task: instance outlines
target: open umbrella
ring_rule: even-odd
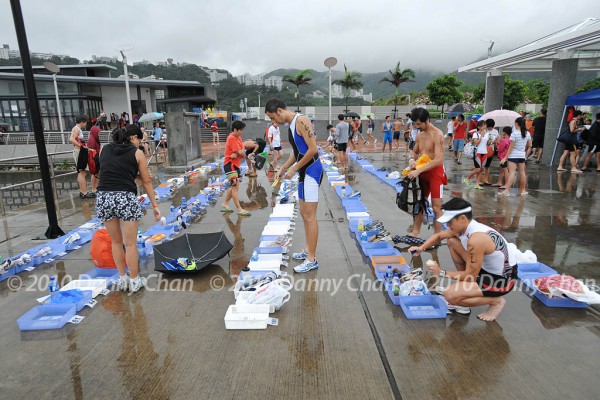
[[[462,113],[471,111],[475,110],[473,106],[467,103],[457,103],[448,107],[446,111],[449,113]]]
[[[147,122],[153,122],[151,121],[159,120],[164,118],[164,114],[157,112],[151,112],[142,115],[139,120],[140,123]]]
[[[360,118],[360,115],[355,112],[348,112],[344,114],[344,117],[356,118]]]
[[[505,110],[501,109],[499,110],[495,110],[484,114],[480,119],[486,120],[489,119],[493,119],[495,122],[495,126],[502,126],[500,127],[509,126],[513,127],[515,120],[521,115],[515,111],[509,110]]]
[[[193,271],[198,271],[220,259],[229,253],[233,246],[228,240],[223,231],[219,232],[198,234],[186,234],[154,247],[155,271],[177,273],[190,271],[190,269],[178,268],[177,263],[178,259],[187,259],[190,264],[195,261],[195,268],[191,269]]]

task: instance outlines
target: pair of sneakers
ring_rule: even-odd
[[[456,314],[465,315],[470,315],[471,313],[471,308],[469,307],[461,306],[452,304],[447,301],[443,296],[443,294],[446,289],[446,287],[440,286],[436,286],[433,291],[440,295],[447,305],[447,314],[450,315],[456,313]]]
[[[79,240],[81,239],[80,235],[76,232],[67,237],[63,242],[63,244],[69,244],[74,243]]]
[[[124,291],[129,291],[130,293],[134,293],[138,291],[143,287],[146,286],[146,278],[138,276],[137,278],[132,279],[127,275],[123,276],[122,278],[121,275],[115,283],[117,290]]]
[[[45,256],[52,253],[52,249],[49,247],[44,247],[40,249],[34,254],[34,258],[44,257]]]
[[[316,257],[313,262],[308,260],[308,253],[304,250],[300,251],[302,252],[293,253],[292,258],[296,260],[304,260],[301,264],[295,267],[294,268],[294,272],[299,273],[305,273],[319,268],[318,262]]]

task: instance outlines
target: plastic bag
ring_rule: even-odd
[[[412,279],[408,281],[401,284],[399,291],[399,295],[402,296],[425,295],[431,294],[430,293],[424,281],[416,279]]]
[[[549,287],[552,296],[559,297],[565,296],[573,300],[590,304],[600,304],[600,294],[593,291],[580,281],[581,285],[582,293],[573,292],[563,289],[559,287]]]
[[[537,258],[536,254],[529,250],[522,252],[518,249],[514,243],[508,243],[509,265],[513,266],[517,264],[524,264],[535,263],[537,262]]]
[[[266,285],[265,285],[251,294],[249,296],[247,300],[248,304],[269,304],[274,306],[277,311],[290,299],[291,295],[288,291],[293,287],[290,281],[286,279],[278,279]]]
[[[463,150],[465,157],[470,158],[468,159],[473,159],[475,154],[475,147],[472,142],[468,142],[468,143],[464,145],[464,149]]]

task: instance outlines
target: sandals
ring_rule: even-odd
[[[501,188],[500,187],[502,186],[498,184],[492,184],[491,187]]]
[[[250,212],[246,210],[240,210],[242,211],[238,211],[238,215],[241,216],[250,216],[252,215],[251,212]]]
[[[234,211],[231,209],[226,207],[222,207],[220,211],[220,212],[225,213],[231,213]]]

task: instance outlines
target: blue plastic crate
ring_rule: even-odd
[[[12,276],[16,274],[17,270],[16,267],[13,267],[9,269],[4,273],[0,274],[0,281],[6,280],[7,279]]]
[[[400,296],[400,305],[407,319],[434,319],[438,318],[445,319],[447,315],[447,304],[441,295],[423,295],[421,296]]]
[[[77,312],[79,311],[93,298],[91,290],[85,290],[73,289],[73,291],[81,292],[82,296],[81,301],[73,302],[59,302],[58,296],[62,296],[67,292],[71,292],[71,290],[59,292],[51,293],[50,298],[50,304],[54,305],[69,304],[74,304]]]
[[[365,251],[365,255],[369,257],[378,256],[392,256],[401,255],[401,253],[396,249],[392,247],[388,248],[384,248],[366,249]]]
[[[393,267],[393,272],[395,273],[399,273],[399,275],[402,275],[410,271],[410,267],[408,265],[404,264],[394,264]],[[387,280],[385,278],[387,273],[387,269],[383,269],[385,270],[375,270],[375,275],[377,279],[378,280],[384,282]]]
[[[387,242],[360,242],[360,245],[363,251],[363,254],[366,250],[373,249],[385,249],[393,247]]]
[[[363,232],[366,232],[367,236],[367,243],[370,243],[369,240],[372,237],[382,231],[380,230],[376,230],[366,231],[360,232],[356,229],[356,231],[354,231],[356,240],[360,243],[362,243],[362,240],[361,240]]]
[[[525,272],[520,274],[520,278],[523,282],[524,285],[535,291],[537,290],[533,284],[534,280],[540,277],[546,276],[555,275],[555,273],[549,272]]]
[[[47,305],[40,305],[33,308],[26,313],[17,320],[20,331],[59,329],[63,327],[76,313],[76,304],[49,304]]]
[[[546,265],[538,262],[539,263],[518,264],[517,275],[520,279],[523,279],[523,274],[531,273],[546,274],[541,276],[546,276],[550,275],[559,274],[557,271]]]
[[[259,254],[283,254],[284,250],[283,247],[274,246],[272,247],[255,247],[253,251],[256,251],[258,255]]]
[[[290,217],[269,217],[269,220],[267,221],[291,221],[292,218]]]
[[[261,235],[259,241],[260,242],[267,242],[274,241],[281,236],[277,235]]]
[[[366,206],[364,204],[360,203],[358,204],[352,204],[344,206],[344,208],[347,213],[352,212],[368,212],[368,210]]]
[[[117,269],[98,268],[96,267],[79,276],[79,279],[107,279],[107,286],[111,286],[117,281],[119,277],[119,273]]]
[[[548,307],[559,308],[575,308],[584,309],[588,307],[588,304],[564,297],[554,297],[550,298],[545,295],[537,290],[535,290],[533,294],[537,299],[541,301],[544,305]]]

